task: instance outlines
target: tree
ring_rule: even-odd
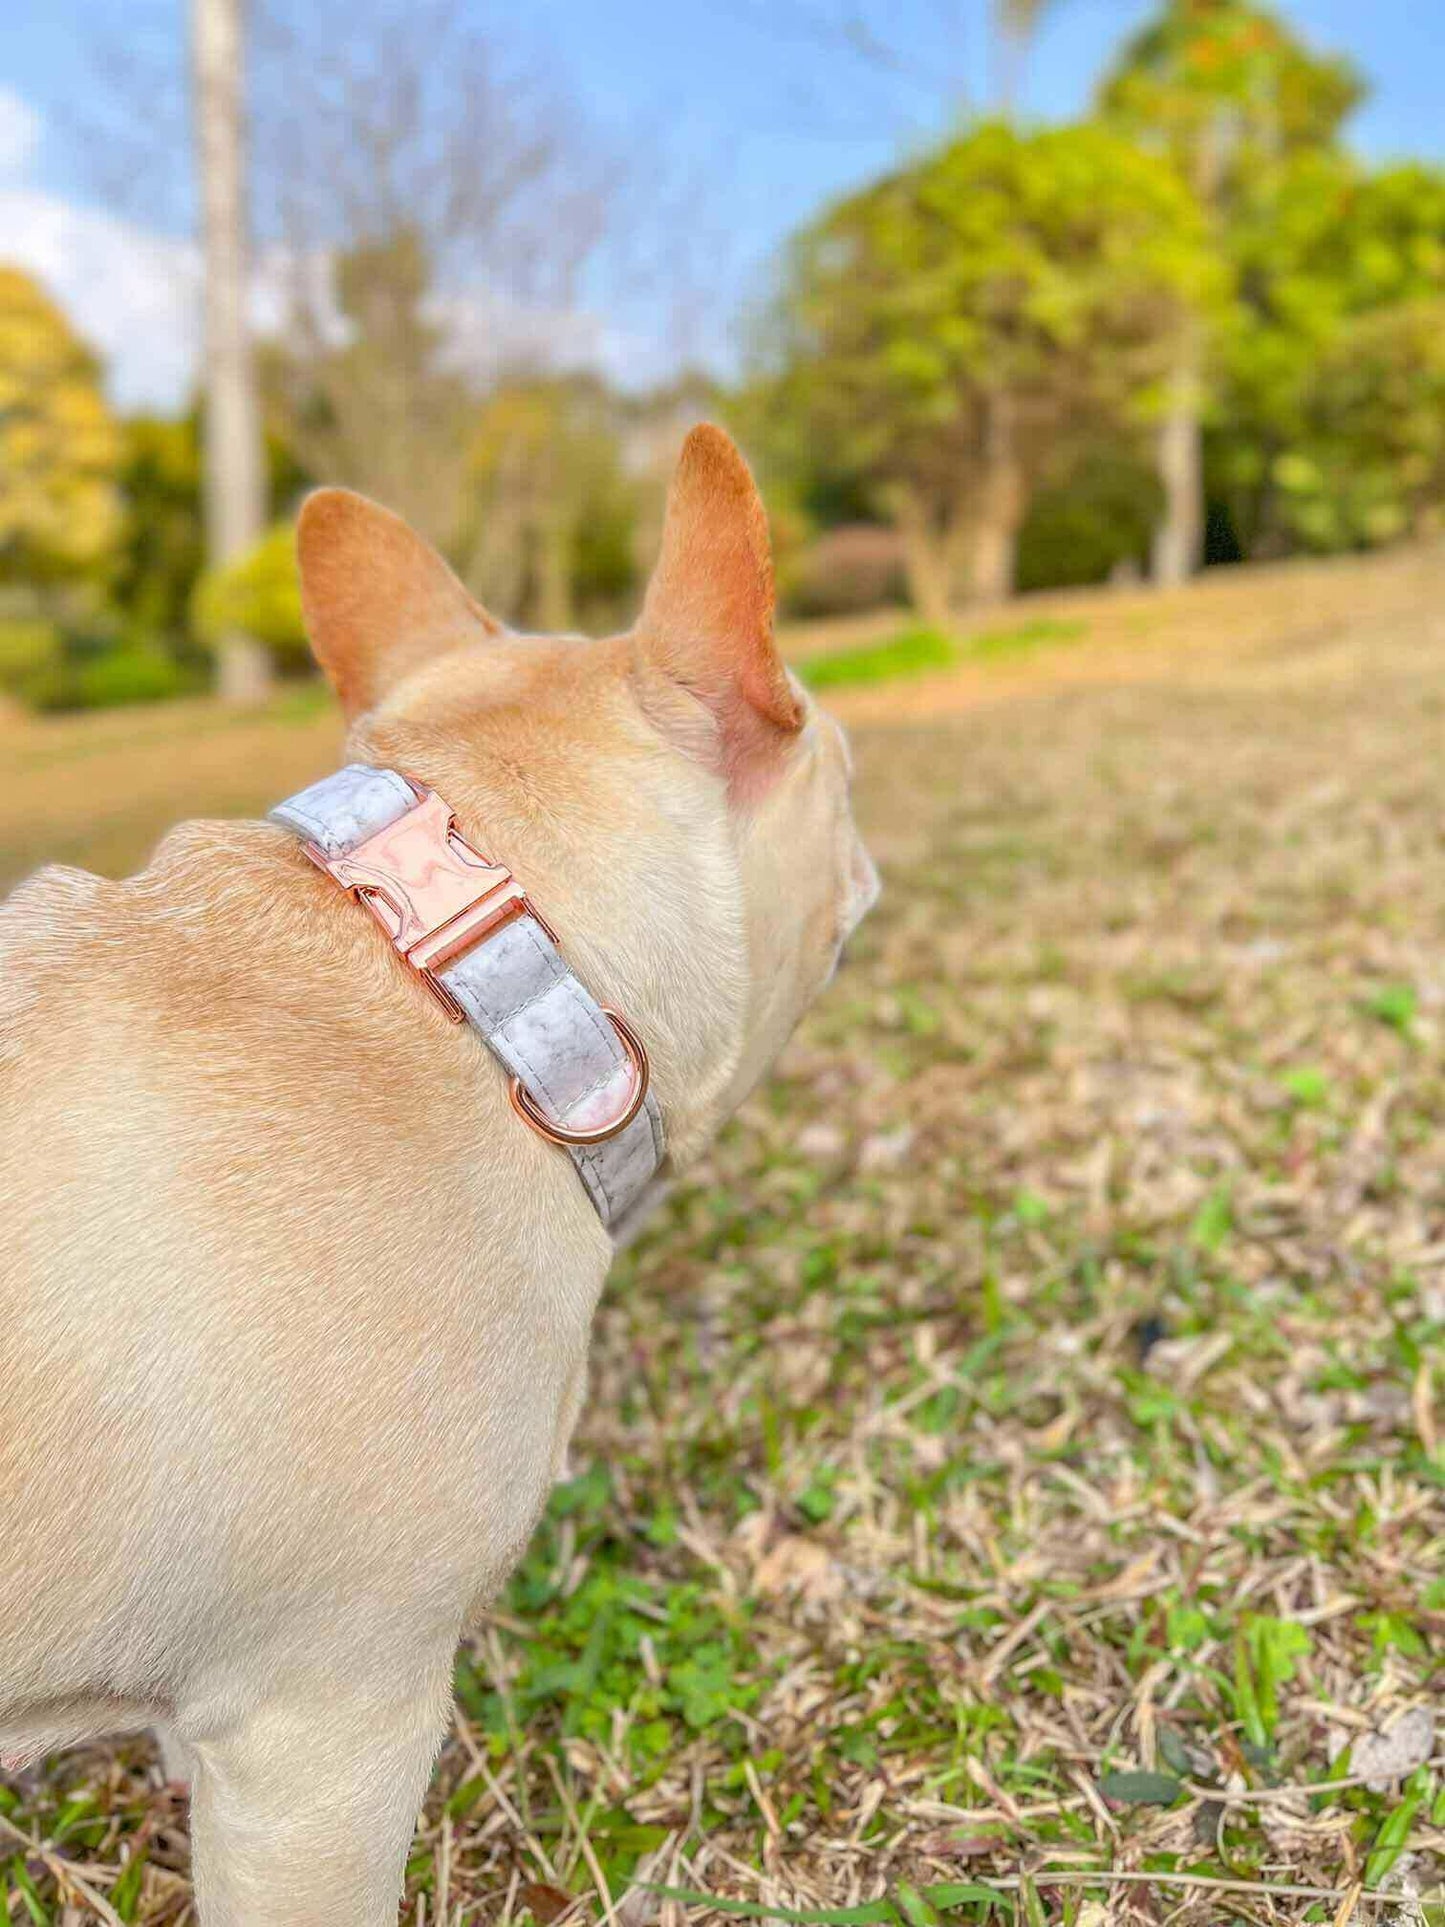
[[[934,0],[921,11],[862,0],[772,0],[744,9],[775,35],[781,32],[804,37],[823,53],[841,56],[885,83],[902,83],[915,108],[921,99],[933,124],[950,124],[980,108],[999,118],[1010,118],[1017,108],[1029,56],[1046,15],[1055,9],[1059,0],[985,0],[982,22],[985,57],[981,86],[970,75],[973,22],[955,0]],[[867,137],[876,138],[878,113],[869,111]]]
[[[1407,535],[1419,537],[1439,529],[1445,509],[1445,300],[1437,298],[1387,307],[1356,319],[1321,359],[1307,402],[1307,426],[1294,447],[1277,461],[1275,477],[1290,533],[1308,547],[1324,550],[1371,546]]]
[[[1106,117],[1128,135],[1168,155],[1211,219],[1217,245],[1228,256],[1230,225],[1242,199],[1299,155],[1328,146],[1361,94],[1361,82],[1347,61],[1314,55],[1267,9],[1244,0],[1166,0],[1161,12],[1128,42],[1100,90],[1099,104]],[[1160,584],[1178,583],[1192,573],[1201,559],[1203,534],[1202,421],[1210,380],[1211,345],[1205,329],[1182,332],[1159,428],[1158,458],[1165,508],[1154,542],[1154,574]]]
[[[0,580],[38,584],[61,582],[104,570],[121,530],[121,505],[117,482],[121,438],[104,397],[96,361],[40,287],[18,269],[0,266]]]
[[[205,269],[205,503],[208,552],[213,565],[222,565],[253,548],[265,522],[262,434],[247,307],[249,301],[243,0],[193,0],[192,25],[193,88],[202,208]],[[269,682],[269,658],[255,639],[235,631],[220,645],[220,693],[230,701],[253,702],[263,697]]]
[[[906,540],[912,594],[921,611],[940,622],[960,589],[986,600],[1012,588],[1017,538],[1034,488],[1093,424],[1128,422],[1167,365],[1180,331],[1211,298],[1213,276],[1195,205],[1174,170],[1107,131],[1088,126],[1030,134],[987,124],[931,157],[838,204],[798,240],[781,305],[780,406],[833,450],[841,466],[868,477]]]
[[[328,298],[335,303],[334,323],[323,332],[298,310],[296,335],[263,355],[263,383],[271,414],[311,475],[348,484],[384,502],[443,546],[455,540],[464,504],[467,453],[477,401],[469,384],[448,361],[446,332],[427,311],[434,275],[423,239],[414,228],[401,223],[385,238],[359,244],[327,263]]]
[[[188,604],[193,585],[205,562],[201,506],[201,457],[198,419],[194,410],[178,420],[143,414],[122,422],[122,452],[119,479],[124,506],[124,527],[111,580],[112,601],[129,630],[176,645],[186,629]]]
[[[477,414],[469,454],[471,483],[469,521],[456,550],[465,577],[491,607],[502,609],[524,626],[549,633],[569,631],[583,613],[593,620],[614,620],[634,580],[635,490],[623,473],[616,410],[605,388],[593,377],[578,376],[514,382],[500,386]]]
[[[273,265],[281,284],[280,343],[266,363],[268,400],[279,426],[317,480],[346,483],[383,499],[449,552],[467,516],[468,462],[476,400],[500,379],[546,371],[576,352],[584,338],[571,321],[580,273],[600,244],[618,173],[617,162],[556,85],[475,25],[463,0],[422,0],[402,13],[382,0],[319,0],[307,9],[272,9],[257,48],[258,205],[264,230],[278,238]]]
[[[181,657],[190,652],[194,590],[206,564],[203,526],[201,436],[197,409],[179,418],[139,415],[123,419],[119,485],[124,507],[123,531],[109,579],[110,600],[128,635],[165,646]],[[308,479],[284,444],[269,436],[265,447],[268,501],[289,505],[296,500]],[[202,638],[214,647],[238,631],[254,639],[275,659],[278,647],[263,625],[244,618],[245,606],[237,601],[233,619],[208,624]],[[228,576],[244,567],[254,550],[215,566],[210,573]]]
[[[1445,172],[1413,163],[1371,171],[1339,152],[1303,153],[1243,196],[1230,231],[1242,299],[1218,352],[1221,401],[1230,429],[1209,444],[1212,485],[1226,502],[1247,553],[1280,554],[1294,541],[1345,546],[1419,525],[1433,485],[1433,463],[1421,455],[1429,445],[1438,366],[1428,336],[1445,300]]]

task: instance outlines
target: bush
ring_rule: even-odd
[[[61,655],[37,669],[16,692],[33,708],[43,711],[93,709],[161,701],[194,692],[204,686],[205,676],[195,668],[188,668],[153,644],[121,644],[98,651],[80,651]]]
[[[270,529],[250,552],[232,562],[204,572],[191,599],[191,616],[196,635],[213,651],[228,633],[244,632],[271,650],[279,668],[294,673],[312,668],[303,622],[292,525],[286,522]]]
[[[1020,536],[1016,583],[1019,592],[1106,581],[1117,564],[1133,561],[1146,565],[1153,528],[1163,505],[1157,480],[1144,464],[1100,450],[1081,461],[1064,484],[1042,489],[1034,500]]]
[[[163,700],[201,686],[205,676],[199,666],[185,667],[154,642],[129,642],[103,631],[66,627],[42,620],[0,620],[0,690],[35,710],[50,711],[105,707],[121,704]]]
[[[28,684],[60,661],[63,647],[62,633],[56,625],[38,620],[0,620],[0,692],[25,699]]]
[[[907,599],[901,538],[895,530],[873,524],[859,523],[839,526],[823,533],[798,556],[789,573],[787,590],[790,612],[799,616],[829,616],[861,612]]]

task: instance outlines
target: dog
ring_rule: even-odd
[[[402,521],[344,489],[313,493],[298,519],[298,553],[307,633],[349,719],[347,784],[393,786],[407,821],[336,855],[303,834],[336,809],[300,799],[275,822],[197,822],[170,831],[143,873],[118,883],[60,867],[40,871],[0,911],[0,1754],[12,1765],[99,1733],[157,1725],[169,1766],[190,1778],[195,1887],[203,1927],[391,1927],[416,1813],[449,1716],[453,1651],[470,1616],[494,1599],[534,1529],[583,1398],[589,1327],[617,1241],[669,1174],[693,1161],[773,1062],[877,892],[876,874],[851,821],[847,745],[777,655],[767,520],[746,463],[723,431],[703,424],[685,442],[669,492],[659,559],[634,630],[603,642],[507,632]],[[600,1128],[642,1133],[614,1215],[554,1113],[524,1115],[529,1044],[457,1027],[444,972],[401,957],[404,867],[427,888],[484,882],[487,939],[525,940],[574,999],[588,1037],[618,1043]]]

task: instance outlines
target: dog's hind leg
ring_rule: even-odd
[[[169,1725],[158,1725],[153,1729],[165,1780],[169,1786],[188,1790],[194,1777],[194,1762],[189,1749]]]
[[[397,1678],[379,1685],[309,1691],[261,1706],[223,1736],[196,1739],[191,1824],[196,1897],[201,1927],[395,1927],[405,1862],[419,1808],[449,1709],[450,1654],[402,1692]]]

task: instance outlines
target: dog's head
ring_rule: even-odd
[[[772,566],[765,514],[745,461],[722,430],[703,425],[687,437],[670,490],[658,562],[635,630],[605,642],[513,635],[477,604],[432,549],[395,517],[348,491],[323,489],[304,504],[298,534],[303,602],[311,642],[351,721],[354,752],[422,777],[457,807],[475,840],[517,873],[599,994],[614,996],[647,1035],[676,1153],[684,1157],[710,1134],[763,1073],[832,971],[843,942],[877,896],[876,874],[851,821],[848,750],[842,733],[786,671],[774,643]]]

